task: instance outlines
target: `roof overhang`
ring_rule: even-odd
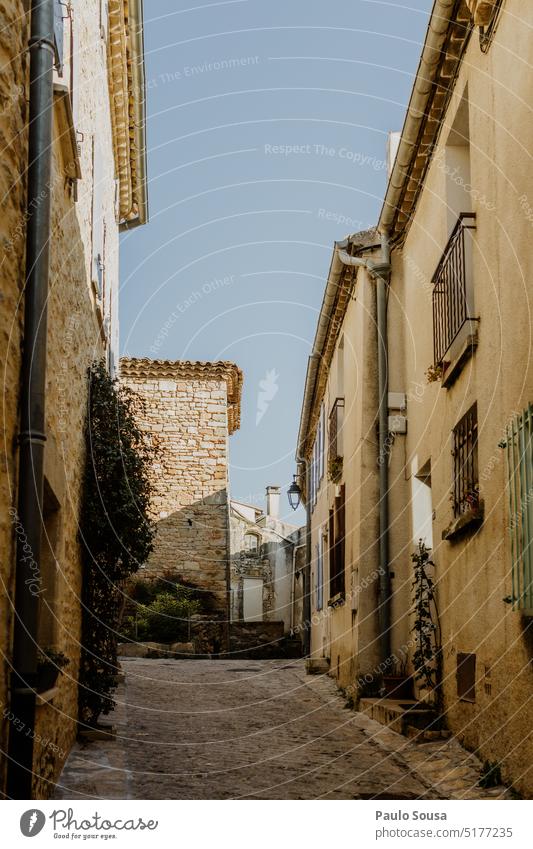
[[[344,265],[339,256],[339,249],[352,256],[380,247],[377,232],[374,228],[350,236],[334,245],[330,267],[311,354],[309,358],[306,376],[298,437],[296,458],[299,463],[308,458],[313,446],[321,404],[324,396],[330,366],[357,275],[357,268]]]
[[[119,184],[119,216],[121,229],[126,229],[146,223],[148,219],[146,148],[146,105],[144,59],[143,0],[109,0],[108,82],[110,97],[115,163]]]
[[[399,145],[380,216],[378,229],[389,234],[391,242],[399,243],[404,239],[413,217],[431,159],[473,26],[470,10],[464,0],[435,0],[432,11],[419,65],[413,87]]]

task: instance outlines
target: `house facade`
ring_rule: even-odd
[[[0,700],[6,708],[0,734],[1,761],[0,788],[9,794],[12,760],[5,755],[10,747],[17,758],[17,734],[31,731],[32,751],[20,748],[21,776],[34,774],[31,794],[38,799],[49,796],[76,734],[80,624],[81,557],[77,534],[85,453],[84,428],[87,404],[87,368],[93,360],[103,358],[114,373],[118,355],[118,242],[120,229],[147,221],[144,127],[144,92],[141,0],[127,3],[122,0],[53,3],[53,32],[46,34],[54,47],[53,76],[44,81],[51,99],[52,145],[42,156],[51,155],[51,178],[35,198],[28,195],[29,65],[30,4],[14,1],[4,4],[1,40],[3,73],[2,84],[0,185],[3,213],[0,225],[2,243],[0,329],[2,341],[4,394],[0,478],[0,547],[1,553],[0,634]],[[36,469],[35,487],[42,523],[40,544],[31,553],[39,586],[37,620],[31,639],[38,647],[63,652],[69,662],[53,687],[24,708],[24,719],[13,710],[12,673],[26,674],[14,661],[14,621],[20,618],[21,593],[15,594],[17,542],[23,551],[33,530],[25,526],[19,514],[19,464],[20,458],[22,350],[33,348],[30,325],[24,320],[26,235],[39,206],[50,203],[49,268],[46,302],[40,319],[46,333],[44,396],[44,469],[42,482]]]
[[[290,634],[296,623],[294,614],[295,590],[298,580],[297,575],[304,546],[303,537],[299,528],[279,519],[280,486],[268,486],[266,492],[266,510],[232,499],[230,503],[231,560],[230,575],[230,622],[277,622],[283,624],[283,635]]]
[[[240,406],[243,375],[235,364],[227,362],[162,361],[145,359],[123,358],[120,362],[120,383],[133,391],[142,402],[137,413],[138,424],[147,436],[153,451],[153,492],[151,508],[156,528],[154,549],[147,562],[141,566],[138,577],[157,578],[172,574],[209,595],[209,605],[222,622],[227,623],[229,616],[230,507],[229,500],[229,437],[240,426]]]
[[[533,390],[530,349],[532,171],[530,157],[533,131],[528,110],[532,85],[516,57],[531,65],[531,6],[521,0],[489,3],[435,2],[406,118],[392,167],[374,246],[362,246],[358,234],[336,245],[307,380],[299,443],[301,470],[305,470],[311,542],[311,658],[325,656],[342,686],[354,687],[360,696],[369,695],[367,685],[391,671],[412,674],[417,643],[413,625],[413,555],[421,539],[431,552],[438,607],[433,611],[434,641],[442,656],[442,710],[450,730],[482,759],[500,764],[504,778],[527,795],[533,787],[532,761],[533,677],[531,530],[533,523],[530,492],[533,469],[531,410]],[[388,274],[386,332],[378,334],[376,280]],[[386,363],[386,382],[379,384],[379,357]],[[342,451],[335,442],[335,430],[342,430]],[[425,696],[417,680],[413,697]],[[391,648],[384,654],[383,628]],[[386,413],[386,430],[377,426]],[[320,446],[330,444],[323,458]]]

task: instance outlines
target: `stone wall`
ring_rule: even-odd
[[[206,600],[215,612],[225,617],[227,612],[228,588],[228,436],[238,426],[240,392],[242,376],[238,368],[231,363],[196,363],[122,359],[120,366],[122,383],[139,395],[138,422],[147,435],[154,451],[152,514],[157,527],[154,551],[139,574],[151,578],[171,573],[206,592]]]
[[[76,91],[75,128],[84,135],[80,145],[81,176],[75,194],[67,175],[73,165],[65,146],[64,116],[57,98],[54,104],[54,141],[52,150],[50,284],[48,304],[48,349],[46,394],[45,511],[52,505],[52,535],[47,524],[43,538],[42,561],[50,564],[46,590],[54,610],[45,642],[68,656],[70,662],[58,679],[52,699],[36,708],[36,742],[34,748],[35,798],[50,796],[76,734],[80,627],[81,560],[78,539],[79,512],[85,448],[83,435],[87,398],[87,369],[92,360],[108,355],[110,336],[116,341],[116,293],[118,286],[118,223],[115,212],[114,156],[107,79],[106,45],[99,28],[100,3],[92,0],[76,4],[78,83]],[[3,69],[0,91],[0,190],[2,194],[0,288],[0,343],[5,359],[0,456],[0,623],[0,703],[9,704],[8,687],[12,642],[12,609],[14,582],[14,527],[8,510],[16,508],[18,455],[16,447],[23,313],[25,229],[26,107],[27,92],[25,73],[27,30],[22,2],[1,2],[0,59]],[[99,193],[106,235],[105,288],[100,305],[91,278],[93,198],[93,140],[98,142],[102,178]],[[8,727],[2,726],[0,749],[5,751]],[[2,757],[0,788],[4,786],[6,757]],[[69,73],[66,67],[63,78],[55,77],[56,82],[68,85]]]

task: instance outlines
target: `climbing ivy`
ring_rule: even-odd
[[[149,518],[151,488],[149,474],[151,452],[143,434],[136,424],[135,411],[142,400],[109,376],[103,362],[95,362],[89,369],[88,405],[85,431],[86,451],[80,530],[83,560],[82,601],[82,643],[79,688],[79,719],[81,724],[95,726],[100,715],[108,713],[115,704],[112,697],[117,681],[117,628],[120,618],[123,582],[145,562],[153,546],[154,529]]]
[[[415,671],[415,678],[421,683],[424,688],[433,694],[436,706],[440,709],[442,705],[442,655],[440,622],[436,598],[436,590],[434,582],[428,570],[433,568],[434,564],[430,557],[430,552],[420,539],[417,551],[411,555],[414,564],[413,599],[415,617],[412,630],[416,641],[416,647],[413,657],[413,663]]]

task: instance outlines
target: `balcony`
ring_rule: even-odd
[[[444,366],[445,358],[448,362],[454,358],[451,349],[461,331],[469,322],[475,321],[473,303],[472,256],[472,232],[475,228],[475,213],[461,213],[448,242],[432,280],[434,285],[433,294],[434,361],[436,366]]]

